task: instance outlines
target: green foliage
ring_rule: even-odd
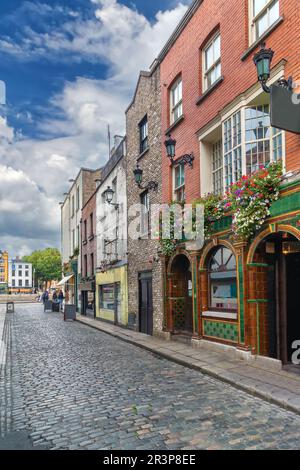
[[[202,198],[198,199],[193,202],[194,208],[199,204],[204,204],[204,229],[205,239],[209,238],[212,234],[214,222],[227,215],[232,215],[232,228],[234,235],[238,238],[245,240],[249,240],[261,227],[270,213],[270,206],[279,196],[279,190],[282,172],[282,167],[281,163],[272,163],[260,168],[260,169],[248,176],[243,176],[237,183],[232,184],[224,196],[209,194]],[[172,230],[176,223],[171,212],[170,222],[171,226],[170,239],[160,239],[162,253],[169,257],[175,252],[177,244],[183,241],[174,238],[174,229]],[[196,226],[193,219],[193,229]]]
[[[61,263],[61,256],[59,250],[55,248],[45,248],[47,249],[34,251],[31,255],[23,257],[23,261],[27,262],[32,263],[33,267],[35,270],[35,278],[41,281],[48,281],[53,280],[60,279],[62,270]]]

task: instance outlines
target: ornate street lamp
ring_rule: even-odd
[[[143,174],[143,170],[139,167],[138,163],[133,171],[134,176],[136,184],[137,184],[140,189],[149,190],[151,189],[156,190],[158,186],[158,183],[154,181],[149,181],[146,186],[142,186]]]
[[[254,55],[253,60],[255,64],[257,71],[258,80],[261,84],[262,88],[266,93],[270,93],[272,87],[268,87],[266,83],[269,78],[270,78],[270,74],[271,64],[274,53],[273,49],[265,49],[265,43],[261,43],[261,49]],[[292,91],[292,77],[290,77],[287,81],[283,78],[278,80],[277,85],[288,89]]]
[[[167,150],[167,157],[170,159],[171,165],[177,165],[182,163],[184,164],[188,164],[191,168],[193,165],[194,156],[191,152],[191,154],[185,154],[180,157],[176,159],[175,158],[176,152],[175,154],[176,148],[176,140],[172,139],[170,134],[165,142],[165,146]]]
[[[170,134],[169,133],[168,138],[165,142],[166,150],[167,148],[167,154],[168,158],[172,161],[170,162],[173,163],[175,157],[176,141],[177,140],[172,139]]]
[[[104,193],[105,199],[105,200],[108,204],[113,205],[115,208],[116,210],[119,206],[120,205],[112,202],[115,193],[113,189],[112,189],[109,185]]]

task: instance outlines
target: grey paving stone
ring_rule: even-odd
[[[299,448],[300,417],[292,413],[247,394],[198,371],[189,369],[97,330],[85,326],[79,323],[64,323],[61,316],[41,315],[40,306],[28,305],[19,309],[10,319],[11,339],[8,344],[13,360],[8,359],[6,367],[10,374],[0,377],[0,430],[2,434],[22,428],[32,437],[34,446],[45,445],[53,449],[173,449],[230,449]],[[251,376],[243,377],[235,372],[234,362],[225,362],[223,356],[191,349],[191,357],[185,359],[200,364],[202,359],[210,372],[221,370],[225,378],[248,381],[248,385],[254,387],[264,383]],[[170,352],[180,358],[186,346],[172,343]],[[155,348],[160,343],[149,340],[148,344]],[[291,394],[286,397],[291,402],[298,399]],[[277,389],[273,383],[268,389],[270,393]],[[166,343],[166,353],[171,344]]]

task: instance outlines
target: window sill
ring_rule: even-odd
[[[150,148],[148,146],[145,150],[138,155],[137,160],[138,161],[146,154],[147,154]]]
[[[224,76],[221,76],[200,96],[196,102],[196,104],[197,106],[201,104],[206,98],[208,96],[224,81]]]
[[[237,320],[238,316],[237,312],[231,312],[213,311],[204,311],[203,313],[202,311],[202,316],[206,317],[225,318],[223,319],[233,320]]]
[[[258,39],[245,51],[241,57],[241,61],[244,61],[269,35],[284,21],[284,16],[280,16]]]
[[[165,134],[166,136],[171,133],[171,131],[179,125],[184,119],[184,114],[183,114],[165,131]]]

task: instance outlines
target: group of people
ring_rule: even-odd
[[[67,290],[65,294],[64,293],[61,289],[57,294],[56,290],[54,290],[52,296],[52,301],[55,303],[59,303],[60,305],[60,309],[62,309],[64,299],[67,304],[69,300],[69,293]],[[46,301],[49,300],[50,296],[49,291],[47,290],[45,290],[42,295],[41,297],[41,301],[42,301],[44,305]]]

